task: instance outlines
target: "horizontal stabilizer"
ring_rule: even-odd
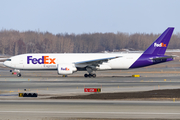
[[[177,56],[165,56],[167,57],[162,57],[152,58],[152,60],[156,60],[165,59],[172,58],[172,59]]]

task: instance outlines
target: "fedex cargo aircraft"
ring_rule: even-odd
[[[157,64],[165,62],[172,61],[174,56],[170,56],[164,55],[167,48],[174,29],[173,27],[169,27],[149,46],[149,48],[142,53],[66,53],[62,54],[52,53],[39,53],[23,54],[14,56],[6,60],[3,64],[8,67],[14,69],[14,72],[17,72],[17,76],[21,78],[21,70],[55,70],[60,75],[69,75],[75,73],[73,72],[82,71],[87,71],[88,73],[89,74],[84,74],[84,77],[96,77],[95,71],[104,70],[124,70],[143,67]]]

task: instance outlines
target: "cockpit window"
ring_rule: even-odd
[[[11,59],[7,59],[6,61],[11,61]]]

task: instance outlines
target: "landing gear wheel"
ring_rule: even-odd
[[[93,77],[92,76],[92,74],[89,74],[89,78]]]
[[[19,73],[18,72],[17,77],[21,77],[21,73]]]
[[[91,77],[95,78],[96,76],[96,74],[84,74],[84,77],[87,78],[87,77],[91,78]]]
[[[86,77],[90,76],[88,74],[84,74],[84,77],[88,78]]]
[[[92,77],[95,78],[96,76],[96,74],[92,74]]]

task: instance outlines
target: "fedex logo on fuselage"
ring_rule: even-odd
[[[61,66],[61,70],[68,71],[69,71],[69,68],[65,67],[67,68],[62,68]]]
[[[162,43],[159,44],[155,43],[154,42],[154,47],[167,47],[166,44]]]
[[[49,56],[43,56],[40,58],[34,58],[31,56],[27,56],[27,64],[31,64],[29,63],[36,64],[56,64],[55,61],[56,58],[49,58]]]

